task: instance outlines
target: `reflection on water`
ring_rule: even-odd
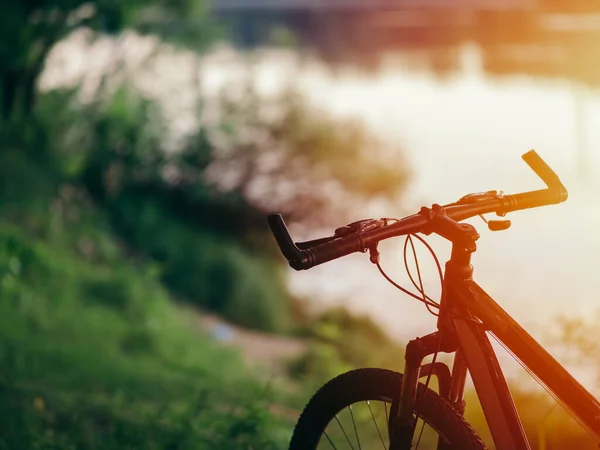
[[[414,175],[404,205],[390,206],[386,216],[401,215],[433,202],[450,202],[467,193],[491,189],[502,189],[509,193],[543,187],[519,156],[534,147],[558,173],[571,194],[566,204],[511,214],[512,228],[504,232],[492,233],[478,220],[472,220],[480,232],[479,249],[474,258],[476,279],[510,313],[529,328],[536,338],[543,338],[554,318],[560,314],[587,316],[600,307],[600,236],[600,186],[597,181],[600,168],[600,94],[576,89],[567,82],[542,80],[522,77],[487,79],[480,69],[480,60],[475,49],[465,48],[462,55],[464,71],[444,81],[406,70],[401,58],[390,59],[378,75],[366,76],[346,71],[333,76],[314,63],[305,62],[300,70],[291,54],[266,52],[258,61],[255,72],[264,91],[275,90],[286,80],[295,79],[316,105],[342,116],[359,117],[383,138],[399,142],[405,149]],[[344,260],[290,276],[293,288],[318,300],[344,304],[358,311],[369,313],[396,337],[405,338],[431,331],[435,323],[420,304],[398,295],[380,276],[364,255],[354,255]],[[189,96],[183,78],[194,73],[189,58],[171,55],[170,64],[153,65],[154,77],[162,69],[162,81],[140,75],[138,79],[145,89],[163,92],[169,110],[183,131],[189,124]],[[202,85],[209,93],[235,75],[236,65],[230,57],[217,55],[202,62]],[[382,245],[384,263],[395,277],[402,277],[401,256],[394,244]],[[575,95],[578,91],[587,124],[583,138],[578,132]],[[583,144],[588,150],[585,179],[578,171],[578,148]],[[426,263],[430,289],[440,291],[431,262]],[[447,256],[448,246],[437,238],[431,238],[442,260]],[[79,51],[81,69],[98,54]],[[76,43],[69,48],[71,61],[74,57]],[[51,87],[53,77],[47,76],[44,82]],[[363,218],[362,211],[356,211],[356,218]]]
[[[519,156],[534,147],[559,174],[571,193],[566,204],[512,214],[513,226],[507,232],[493,233],[487,230],[481,221],[473,221],[482,235],[475,259],[477,280],[494,295],[507,310],[524,323],[546,324],[557,314],[586,314],[600,306],[600,278],[593,273],[600,264],[600,239],[596,235],[600,218],[599,190],[596,178],[599,163],[596,152],[589,151],[588,177],[583,179],[577,171],[578,141],[573,87],[565,82],[551,82],[522,78],[486,80],[478,69],[476,54],[469,49],[465,53],[465,72],[451,81],[441,83],[420,75],[411,75],[391,66],[377,77],[368,79],[347,75],[333,80],[318,74],[307,74],[303,80],[308,92],[338,114],[360,116],[380,135],[403,143],[415,173],[407,200],[413,210],[424,204],[449,202],[466,193],[490,189],[502,189],[509,193],[543,187]],[[359,262],[360,256],[351,264],[337,263],[315,270],[318,274],[299,274],[293,277],[294,285],[303,290],[327,283],[329,289],[362,310],[369,309],[389,328],[399,335],[413,334],[432,322],[421,320],[423,313],[414,316],[406,312],[407,301],[390,298],[393,291],[382,282],[371,277],[349,276],[348,272],[367,271],[367,262]],[[600,95],[586,92],[587,147],[592,150],[600,147],[600,121]],[[312,277],[324,281],[313,285]]]
[[[534,147],[559,175],[569,190],[569,200],[564,204],[511,214],[512,227],[505,232],[493,233],[479,220],[471,220],[481,234],[478,251],[474,257],[475,279],[538,340],[547,340],[557,315],[587,317],[600,308],[600,277],[597,272],[600,265],[600,185],[598,181],[600,168],[600,94],[581,90],[567,83],[523,78],[485,79],[479,69],[477,54],[473,49],[465,49],[463,74],[443,83],[429,77],[404,72],[399,64],[391,65],[377,77],[363,78],[349,74],[332,79],[316,71],[306,73],[301,79],[313,100],[341,115],[362,117],[379,135],[403,143],[415,174],[404,205],[385,213],[391,216],[417,210],[421,206],[452,201],[467,193],[500,188],[509,193],[541,188],[541,182],[519,156]],[[363,254],[291,276],[293,286],[301,292],[319,299],[323,290],[336,302],[371,315],[395,336],[404,339],[432,331],[436,321],[418,302],[412,301],[387,284]],[[382,246],[384,264],[396,278],[409,284],[403,270],[400,249],[388,244]],[[419,253],[425,259],[431,292],[440,293],[435,268],[427,253]],[[447,244],[431,237],[441,260],[449,255]],[[578,135],[578,113],[585,118],[584,136]],[[586,150],[585,173],[580,172],[582,143]],[[589,386],[595,384],[587,372],[578,375]]]

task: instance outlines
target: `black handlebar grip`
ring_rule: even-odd
[[[530,167],[544,182],[550,191],[548,194],[552,203],[559,203],[565,201],[569,194],[558,176],[538,154],[535,150],[531,150],[523,155],[522,158]]]
[[[313,247],[304,251],[308,258],[308,268],[331,261],[350,254],[365,250],[365,245],[362,239],[356,234],[337,239],[333,241]]]
[[[330,236],[330,237],[321,238],[309,241],[301,242],[296,242],[295,244],[300,250],[304,250],[333,241],[334,240],[338,238],[334,236]]]
[[[291,263],[294,262],[301,262],[304,258],[302,251],[294,244],[286,225],[281,215],[276,214],[268,216],[267,220],[271,230],[280,249],[285,258]]]
[[[331,241],[300,250],[293,241],[281,214],[269,215],[267,220],[271,230],[282,253],[289,263],[291,267],[297,270],[305,270],[320,264],[348,255],[348,254],[364,250],[364,241],[356,235],[352,235],[332,240],[332,238],[325,238]]]

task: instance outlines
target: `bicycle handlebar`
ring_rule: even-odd
[[[444,236],[443,229],[429,229],[430,219],[426,214],[417,213],[393,223],[366,231],[352,233],[344,236],[319,239],[312,241],[315,245],[309,243],[295,244],[281,215],[277,214],[268,216],[268,223],[282,253],[294,270],[306,270],[320,264],[331,261],[356,252],[362,252],[378,242],[389,238],[421,232],[429,233],[434,232]],[[532,191],[510,195],[495,195],[473,202],[457,202],[444,208],[446,216],[457,222],[482,214],[495,213],[502,216],[509,212],[564,202],[569,197],[566,189],[556,174],[535,151],[532,150],[521,156],[529,166],[546,184],[546,189]]]

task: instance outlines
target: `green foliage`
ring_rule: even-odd
[[[376,198],[394,199],[402,190],[408,178],[408,170],[401,149],[386,146],[357,121],[336,119],[326,112],[308,103],[307,99],[291,88],[270,99],[261,99],[250,82],[240,89],[233,86],[221,97],[223,132],[219,137],[219,153],[214,164],[216,173],[223,174],[235,167],[238,174],[233,185],[263,210],[280,212],[286,216],[286,221],[314,225],[340,226],[340,221],[354,216],[356,207]]]
[[[3,422],[0,438],[7,448],[171,448],[174,444],[179,448],[272,448],[278,426],[264,411],[265,396],[259,384],[252,380],[236,355],[214,346],[205,337],[193,334],[185,328],[156,277],[145,269],[86,262],[56,245],[50,246],[4,223],[0,225],[0,317],[0,412]]]
[[[262,116],[261,100],[251,91],[240,102],[222,104],[220,124],[205,124],[176,151],[165,147],[168,130],[158,107],[125,85],[109,96],[106,90],[86,106],[79,103],[77,89],[40,94],[35,87],[49,51],[70,32],[85,27],[97,34],[119,34],[127,27],[159,35],[165,40],[197,49],[204,49],[214,28],[207,24],[205,2],[185,0],[172,1],[59,0],[17,2],[7,5],[0,20],[0,296],[0,445],[9,448],[94,448],[269,449],[289,437],[290,423],[266,413],[266,403],[272,400],[236,355],[187,330],[168,293],[210,308],[242,325],[276,331],[290,329],[290,303],[263,216],[272,208],[293,204],[295,217],[317,217],[326,194],[306,191],[306,183],[330,185],[361,197],[393,192],[405,176],[379,163],[369,164],[364,131],[335,126],[325,115],[315,113],[296,97],[279,99],[275,105],[280,112],[274,120]],[[319,339],[354,364],[367,357],[363,348],[354,359],[340,340],[324,334]],[[304,177],[294,180],[293,196],[280,196],[280,182],[292,176],[291,167],[301,167]],[[257,163],[274,156],[287,162],[264,174]],[[242,176],[239,183],[227,186],[220,181],[237,170]],[[270,191],[253,196],[257,183],[268,186]],[[348,173],[358,167],[366,169],[352,178]],[[255,136],[268,136],[265,142],[253,140]],[[329,359],[325,350],[319,357]]]
[[[70,143],[70,148],[79,148],[72,163],[66,151],[61,152],[63,165],[69,167],[68,178],[86,189],[95,204],[102,206],[111,225],[137,254],[153,258],[161,272],[163,283],[179,296],[217,312],[242,325],[272,331],[284,331],[289,325],[285,289],[277,267],[266,250],[247,245],[246,234],[250,233],[266,235],[264,217],[236,192],[220,192],[203,174],[211,161],[212,143],[203,129],[191,139],[183,150],[169,154],[162,149],[161,137],[164,127],[154,105],[123,88],[107,101],[77,111],[78,140]],[[175,174],[175,178],[165,177],[165,169]],[[63,136],[74,136],[68,127]]]
[[[300,47],[300,42],[296,34],[292,30],[282,24],[273,28],[270,33],[270,38],[269,40],[271,44],[277,47],[288,48],[292,48],[294,49]]]
[[[321,315],[310,328],[305,332],[312,341],[312,345],[307,353],[290,363],[290,373],[294,378],[303,380],[311,386],[319,385],[336,375],[351,369],[365,367],[374,367],[387,368],[393,370],[402,371],[404,360],[404,346],[392,341],[370,318],[353,314],[343,308],[336,308],[328,311]]]
[[[29,118],[35,108],[37,95],[36,82],[43,68],[47,56],[55,44],[75,30],[85,27],[95,33],[118,34],[126,28],[132,28],[144,33],[152,33],[172,42],[203,50],[216,34],[216,29],[207,18],[208,12],[204,1],[179,0],[175,1],[157,0],[150,2],[135,0],[122,1],[114,0],[63,0],[45,1],[35,0],[11,2],[3,6],[3,13],[0,19],[0,118],[7,120],[13,117]]]
[[[0,189],[1,207],[4,213],[13,213],[17,210],[23,212],[23,207],[30,212],[41,210],[50,201],[55,185],[50,175],[44,167],[27,157],[27,154],[16,149],[6,148],[0,155]]]
[[[223,35],[222,31],[215,22],[209,19],[208,2],[192,0],[161,0],[145,4],[141,11],[133,17],[130,26],[141,33],[159,35],[164,40],[173,44],[200,51],[205,50],[212,40]]]
[[[278,120],[245,120],[240,110],[226,102],[222,108],[221,127],[204,125],[176,151],[165,152],[163,140],[167,130],[159,109],[127,86],[122,86],[115,94],[86,106],[74,104],[72,93],[52,93],[47,97],[42,97],[37,111],[41,125],[48,127],[57,108],[62,111],[54,123],[49,141],[57,178],[84,188],[93,203],[101,207],[110,225],[137,255],[150,257],[156,262],[166,286],[181,297],[217,312],[241,325],[265,330],[281,332],[290,328],[290,300],[278,269],[280,257],[275,250],[264,219],[271,208],[290,213],[287,218],[306,221],[324,219],[324,206],[330,204],[319,190],[307,191],[301,188],[304,183],[319,184],[331,179],[344,184],[344,192],[393,193],[402,177],[374,162],[370,165],[355,134],[350,140],[342,129],[329,133],[327,127],[336,127],[330,122],[309,120],[310,112],[297,98],[285,97],[275,104],[283,114]],[[310,169],[295,181],[299,185],[291,195],[277,195],[279,183],[292,178],[287,161]],[[287,162],[267,173],[262,172],[258,164],[262,158],[272,158],[277,149]],[[351,177],[343,155],[345,151],[363,167]],[[249,105],[260,106],[259,100],[252,91],[246,93],[249,103],[241,102],[244,114],[250,115]],[[262,146],[250,137],[253,133],[270,136],[277,140]],[[257,198],[250,195],[256,181],[270,189]],[[219,182],[233,173],[238,173],[239,183],[226,187]],[[368,190],[365,184],[369,179],[377,180]]]
[[[17,57],[3,76],[3,126],[0,132],[4,146],[1,212],[45,237],[64,224],[48,222],[47,208],[88,209],[93,205],[100,208],[99,217],[103,227],[115,230],[130,253],[153,259],[165,285],[176,294],[222,314],[242,325],[280,332],[290,327],[289,300],[274,259],[275,250],[265,225],[264,215],[277,208],[292,220],[323,219],[327,195],[319,189],[307,190],[305,184],[338,186],[337,191],[370,196],[394,191],[403,175],[387,169],[387,165],[372,163],[365,155],[365,133],[356,126],[338,127],[323,114],[315,114],[295,95],[265,105],[251,89],[240,99],[225,101],[220,105],[221,121],[213,127],[201,122],[201,128],[176,152],[166,150],[164,138],[169,132],[158,107],[127,86],[122,86],[113,94],[98,98],[84,107],[77,102],[76,90],[37,95],[34,84],[51,47],[72,30],[84,26],[101,33],[118,33],[127,25],[143,32],[158,33],[166,40],[200,49],[207,40],[206,5],[202,2],[178,1],[132,2],[59,0],[48,3],[29,2],[9,8],[9,14],[22,28],[5,28],[7,40],[15,39],[24,44],[10,49],[8,59]],[[101,259],[109,256],[111,244],[105,240],[100,251],[88,241],[95,228],[92,223],[76,244],[83,251],[92,251]],[[68,199],[56,200],[63,185],[67,184],[90,204],[73,207]],[[280,195],[280,185],[293,177],[290,167],[304,167],[302,176],[294,181],[293,195]],[[261,161],[274,157],[285,162],[266,174]],[[274,108],[281,112],[274,121],[255,112]],[[219,181],[239,172],[238,183],[226,187]],[[349,177],[349,168],[355,164],[364,169]],[[256,185],[266,186],[267,191],[254,196]],[[37,46],[45,48],[40,54],[26,56]],[[256,141],[253,136],[268,136],[267,142]],[[80,233],[74,225],[71,232]]]

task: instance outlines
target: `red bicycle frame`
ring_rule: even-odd
[[[457,234],[462,233],[463,239],[454,239],[452,255],[446,266],[437,332],[410,342],[407,347],[405,374],[399,406],[398,416],[405,425],[403,442],[401,430],[398,439],[398,445],[412,437],[411,423],[418,379],[434,371],[440,382],[440,393],[460,409],[464,408],[463,395],[467,372],[470,374],[482,407],[497,450],[523,450],[531,449],[505,378],[487,333],[493,334],[594,436],[600,440],[600,403],[557,361],[472,279],[473,268],[470,263],[471,255],[475,248],[476,233],[469,224],[457,224]],[[438,351],[455,352],[452,373],[430,365],[422,366],[423,358]],[[468,236],[472,236],[472,245],[465,244]]]

